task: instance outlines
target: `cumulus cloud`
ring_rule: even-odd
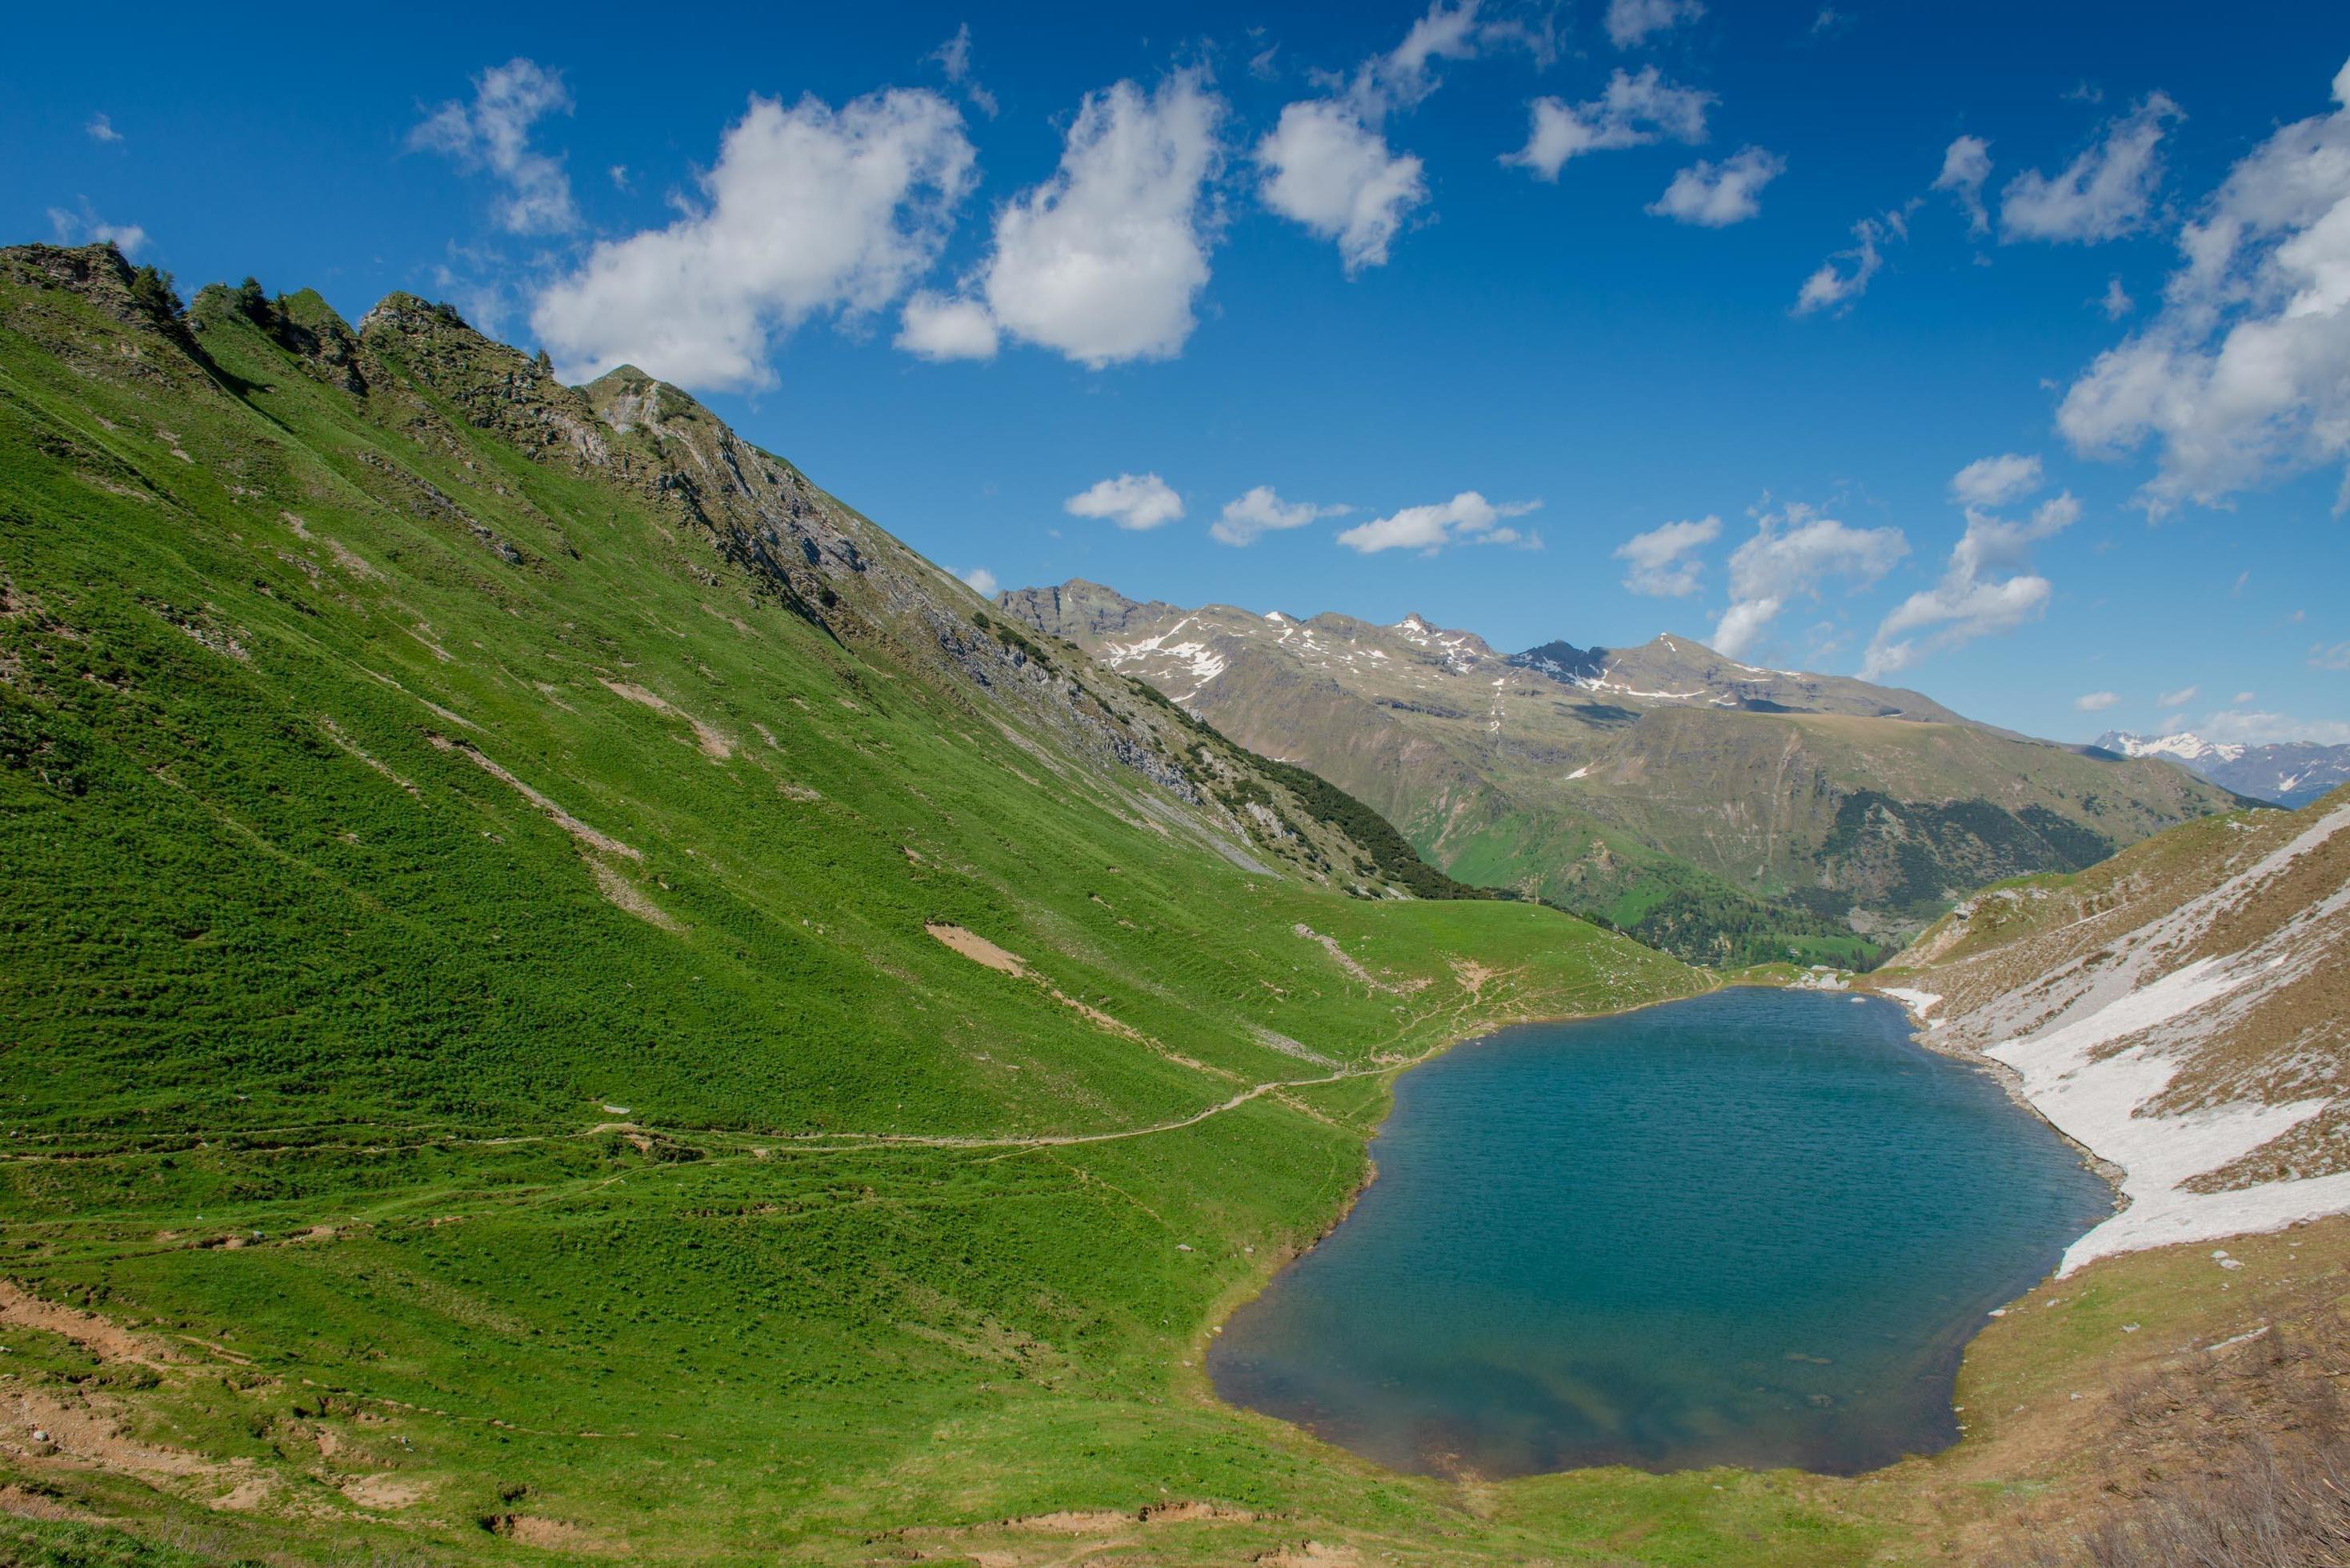
[[[1391,244],[1409,216],[1428,197],[1422,161],[1390,147],[1384,126],[1391,113],[1417,106],[1437,87],[1436,61],[1469,59],[1492,44],[1505,42],[1530,47],[1539,56],[1548,48],[1547,36],[1514,23],[1485,21],[1479,0],[1437,0],[1394,49],[1364,61],[1347,78],[1323,78],[1327,95],[1285,105],[1275,126],[1254,147],[1259,198],[1268,209],[1336,244],[1347,275],[1387,263]]]
[[[1376,92],[1392,97],[1407,107],[1417,104],[1435,88],[1430,65],[1435,59],[1472,59],[1491,31],[1481,20],[1482,0],[1434,0],[1429,11],[1414,23],[1395,50],[1367,62],[1358,70],[1357,93]]]
[[[1534,544],[1539,541],[1503,524],[1503,520],[1525,515],[1539,508],[1540,501],[1493,504],[1475,491],[1464,491],[1445,503],[1408,507],[1339,533],[1336,542],[1365,556],[1399,547],[1431,554],[1451,544]]]
[[[2142,330],[2100,356],[2071,387],[2059,408],[2058,427],[2078,452],[2113,456],[2155,441],[2158,472],[2140,492],[2140,501],[2157,516],[2187,500],[2217,506],[2238,492],[2313,467],[2342,463],[2350,451],[2350,64],[2332,82],[2338,109],[2282,127],[2238,163],[2179,234],[2180,263],[2166,285],[2163,306]]]
[[[1343,504],[1319,505],[1309,503],[1284,503],[1271,486],[1259,485],[1224,505],[1218,520],[1210,526],[1211,537],[1228,545],[1245,546],[1266,533],[1303,527],[1317,520],[1347,514],[1352,508]]]
[[[99,217],[85,200],[78,213],[60,208],[48,208],[47,213],[60,244],[110,244],[126,257],[134,257],[150,243],[146,231],[139,224],[109,223]]]
[[[1978,459],[1960,469],[1950,480],[1950,490],[1952,499],[1962,506],[1992,507],[2006,504],[2041,488],[2043,483],[2043,461],[2036,455],[2009,453]]]
[[[1783,159],[1765,150],[1750,145],[1718,165],[1705,159],[1679,171],[1659,199],[1646,209],[1650,213],[1700,226],[1723,227],[1751,219],[1759,213],[1758,192],[1784,170]]]
[[[1411,211],[1428,198],[1422,161],[1416,156],[1393,152],[1382,131],[1366,121],[1355,106],[1337,99],[1296,101],[1284,108],[1274,129],[1261,140],[1253,153],[1262,171],[1259,197],[1269,209],[1337,244],[1347,275],[1388,262],[1390,244]]]
[[[1180,518],[1186,511],[1180,495],[1155,472],[1139,475],[1126,472],[1099,482],[1064,502],[1064,510],[1071,515],[1112,521],[1122,531],[1147,531]]]
[[[1645,145],[1668,137],[1691,145],[1705,140],[1707,109],[1716,99],[1710,92],[1671,85],[1653,65],[1633,75],[1616,68],[1600,98],[1575,106],[1555,97],[1539,98],[1532,104],[1530,137],[1523,149],[1500,159],[1506,165],[1524,167],[1544,181],[1555,181],[1566,161],[1583,153]]]
[[[2118,704],[2121,700],[2117,693],[2101,691],[2088,693],[2075,699],[2074,705],[2078,711],[2088,712],[2103,711]]]
[[[2097,303],[2108,320],[2115,321],[2130,313],[2135,308],[2135,302],[2124,287],[2118,276],[2110,278],[2106,291]]]
[[[978,282],[984,306],[1000,330],[1096,369],[1131,359],[1170,358],[1179,352],[1195,325],[1193,303],[1209,280],[1214,218],[1206,192],[1221,159],[1219,130],[1225,108],[1196,70],[1171,75],[1149,94],[1129,80],[1086,97],[1069,130],[1056,173],[1005,205],[996,216],[993,251]]]
[[[1618,50],[1639,47],[1650,35],[1668,30],[1702,16],[1704,8],[1699,0],[1610,0],[1605,17],[1605,27],[1611,42]]]
[[[530,133],[536,121],[552,113],[570,113],[574,105],[558,72],[548,72],[528,58],[521,57],[475,76],[473,103],[445,101],[410,132],[409,147],[445,154],[465,168],[488,171],[504,188],[494,209],[500,226],[518,235],[564,233],[578,227],[579,218],[562,161],[531,146]]]
[[[1755,535],[1740,545],[1729,559],[1731,601],[1717,623],[1711,644],[1723,654],[1738,658],[1754,647],[1773,621],[1792,602],[1800,598],[1816,600],[1824,585],[1837,578],[1862,588],[1882,578],[1908,551],[1908,543],[1898,528],[1855,528],[1800,504],[1789,504],[1782,512],[1760,516]]]
[[[972,40],[970,25],[966,22],[960,26],[957,32],[929,57],[931,61],[939,65],[947,81],[962,90],[967,101],[989,119],[996,118],[1000,106],[993,93],[977,81],[972,73],[971,62]]]
[[[111,125],[110,118],[106,112],[96,113],[85,126],[85,132],[94,140],[102,143],[120,143],[125,138]]]
[[[1793,314],[1800,317],[1825,309],[1841,312],[1863,293],[1883,263],[1878,240],[1890,231],[1885,220],[1865,219],[1854,225],[1855,247],[1834,254],[1809,276],[1801,286]]]
[[[1694,553],[1721,535],[1721,518],[1711,514],[1700,520],[1669,522],[1655,529],[1633,535],[1614,552],[1614,557],[1627,562],[1628,568],[1622,585],[1633,593],[1650,597],[1677,597],[1693,594],[1699,587],[1703,565]]]
[[[932,361],[992,358],[998,352],[999,334],[993,319],[984,305],[975,300],[952,298],[927,289],[910,296],[904,307],[894,346]]]
[[[1978,236],[1988,233],[1989,219],[1981,193],[1992,166],[1986,140],[1970,135],[1955,138],[1946,150],[1943,165],[1930,189],[1950,193],[1969,219],[1970,232]]]
[[[2043,615],[2053,592],[2051,583],[2030,570],[2031,546],[2069,527],[2080,516],[2080,504],[2067,492],[2042,503],[2023,522],[2009,521],[1986,508],[2020,500],[2043,485],[2039,460],[2009,453],[1970,463],[1952,478],[1951,493],[1964,507],[1966,526],[1938,584],[1908,597],[1881,621],[1865,654],[1861,674],[1873,680],[1911,668],[1930,655],[1983,637],[2003,634]]]
[[[2003,240],[2096,243],[2124,236],[2147,226],[2162,174],[2161,143],[2168,127],[2184,117],[2177,103],[2158,91],[2105,128],[2098,140],[2054,178],[2034,170],[2019,174],[2002,194],[2001,221]]]
[[[984,567],[975,566],[968,569],[955,572],[957,577],[983,597],[993,599],[1000,589],[999,580],[993,572]]]
[[[538,294],[532,324],[569,379],[595,376],[626,361],[681,385],[734,390],[775,384],[767,358],[772,341],[819,314],[856,318],[883,308],[933,263],[972,178],[974,156],[956,109],[928,90],[892,89],[855,99],[837,110],[810,96],[791,106],[754,96],[743,118],[725,131],[716,165],[701,177],[702,201],[664,228],[598,243],[581,265]]]
[[[2199,686],[2191,685],[2178,690],[2161,693],[2158,699],[2158,705],[2165,708],[2178,708],[2194,701],[2199,692]]]

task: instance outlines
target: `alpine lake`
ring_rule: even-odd
[[[1738,988],[1608,1018],[1517,1026],[1463,1045],[1403,1075],[1371,1152],[1377,1176],[1339,1225],[1228,1320],[1207,1361],[1218,1394],[1399,1470],[1493,1478],[1611,1464],[1661,1470],[1727,1465],[1854,1474],[1951,1445],[1960,1434],[1950,1398],[1960,1353],[1991,1310],[2039,1282],[2071,1242],[2112,1212],[2112,1191],[2042,1120],[2014,1103],[1986,1071],[1921,1048],[1895,1002],[1842,992]]]

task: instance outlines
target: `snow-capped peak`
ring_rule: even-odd
[[[2113,751],[2128,757],[2166,756],[2183,761],[2214,761],[2230,763],[2242,758],[2248,748],[2241,743],[2210,742],[2189,731],[2158,737],[2149,737],[2111,731],[2095,742],[2101,749]]]

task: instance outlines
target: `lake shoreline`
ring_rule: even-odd
[[[2131,1201],[2124,1187],[2126,1168],[2065,1131],[2029,1096],[2022,1075],[2016,1068],[1967,1044],[1938,1042],[1939,1030],[1926,1018],[1926,1004],[1912,1001],[1912,997],[1931,994],[1896,988],[1872,989],[1854,994],[1865,994],[1898,1003],[1913,1023],[1912,1038],[1922,1049],[1985,1071],[2014,1104],[2048,1127],[2112,1191],[2114,1215],[2126,1211]]]
[[[2044,1279],[2054,1256],[2111,1212],[2112,1187],[2039,1115],[2018,1120],[2008,1086],[1958,1053],[1923,1049],[1910,1015],[1837,1005],[1876,999],[1853,990],[1799,1002],[1787,988],[1715,983],[1679,1000],[1694,1011],[1663,1019],[1659,1004],[1571,1018],[1493,1020],[1392,1069],[1362,1174],[1326,1223],[1236,1281],[1197,1345],[1198,1394],[1395,1473],[1500,1478],[1624,1467],[1662,1473],[1721,1467],[1857,1475],[1961,1441],[1948,1395],[1968,1346],[1998,1309]],[[1401,1073],[1443,1057],[1452,1065],[1408,1098],[1413,1116],[1399,1128]],[[1872,1303],[1881,1331],[1854,1336],[1831,1303]],[[1458,1061],[1460,1044],[1494,1045],[1492,1060]],[[1367,1209],[1365,1196],[1399,1179],[1405,1187]],[[1971,1181],[1991,1198],[1958,1200]]]

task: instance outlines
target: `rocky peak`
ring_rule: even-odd
[[[1107,586],[1076,577],[1059,586],[1009,590],[997,596],[997,604],[1008,614],[1050,636],[1085,644],[1119,634],[1139,624],[1179,613],[1173,606],[1155,601],[1146,604],[1130,599]]]

